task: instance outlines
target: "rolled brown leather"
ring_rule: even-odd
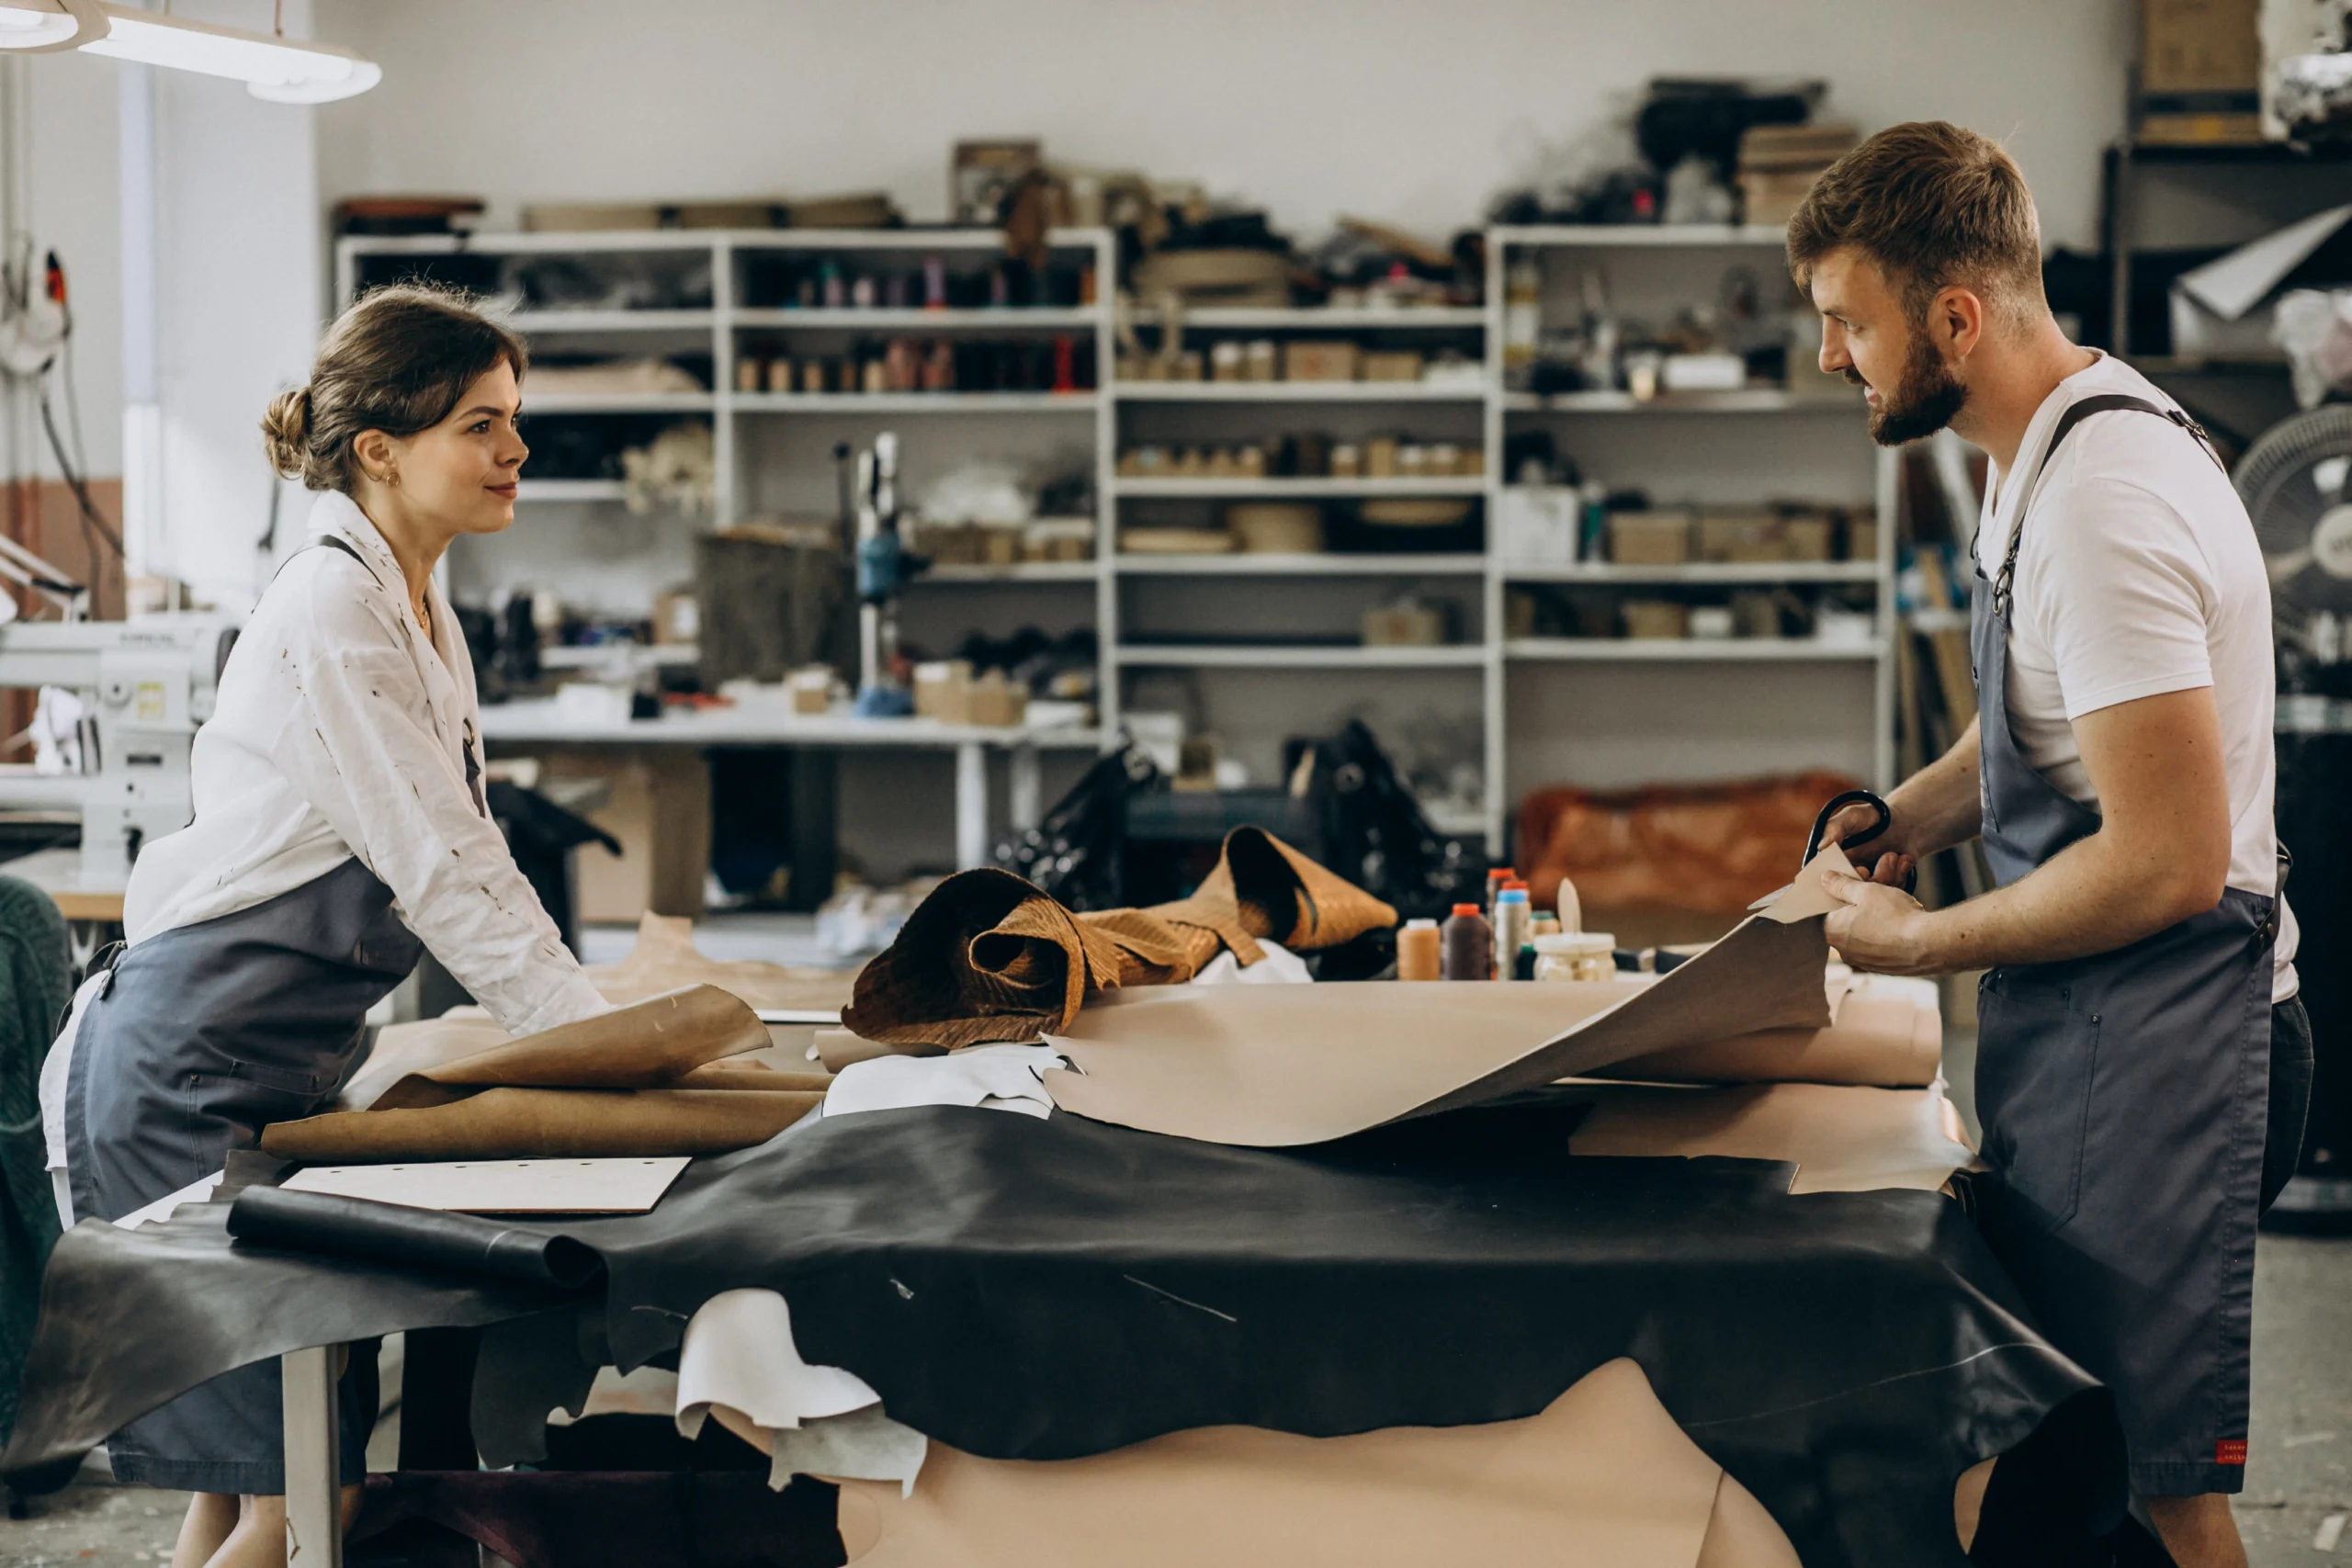
[[[372,1102],[371,1110],[380,1111],[447,1104],[484,1087],[649,1088],[673,1082],[710,1062],[768,1047],[771,1037],[750,1005],[714,986],[700,983],[497,1045],[401,1078]]]
[[[823,1093],[809,1090],[694,1089],[594,1089],[492,1088],[451,1103],[414,1108],[333,1113],[270,1125],[262,1133],[261,1148],[269,1155],[321,1164],[548,1157],[643,1157],[721,1154],[763,1143],[820,1105]]]
[[[1261,958],[1261,940],[1304,951],[1333,946],[1396,922],[1395,909],[1309,860],[1261,829],[1246,826],[1228,834],[1217,866],[1192,897],[1151,908],[1074,913],[1021,877],[986,867],[945,879],[911,914],[892,946],[861,970],[842,1024],[869,1042],[954,1047],[986,1042],[1026,1041],[1067,1027],[1088,996],[1119,987],[1183,983],[1225,948],[1248,965]]]

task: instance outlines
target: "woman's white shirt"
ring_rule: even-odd
[[[430,640],[411,614],[400,565],[373,525],[349,497],[329,491],[314,506],[311,534],[338,536],[356,554],[314,546],[291,557],[259,602],[222,673],[214,716],[196,735],[192,756],[193,823],[143,847],[125,891],[125,931],[130,942],[243,909],[309,883],[354,855],[390,889],[402,922],[503,1026],[518,1036],[605,1010],[607,1006],[584,976],[487,813],[480,771],[479,708],[469,657],[455,617],[437,585],[429,588]]]

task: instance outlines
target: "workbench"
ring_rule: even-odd
[[[956,758],[956,868],[966,869],[989,863],[990,807],[987,754],[991,748],[1005,751],[1010,769],[1008,815],[1015,831],[1036,826],[1042,816],[1040,751],[1045,749],[1095,750],[1102,745],[1101,731],[1080,723],[1050,718],[1016,726],[955,725],[926,717],[871,718],[842,713],[801,716],[770,705],[670,710],[658,718],[593,722],[564,713],[554,699],[532,699],[486,706],[481,715],[483,739],[502,746],[534,745],[787,749],[824,752],[897,750],[951,750]]]
[[[686,1320],[722,1290],[773,1289],[789,1302],[796,1355],[865,1380],[890,1416],[968,1457],[1046,1461],[1122,1450],[1160,1433],[1236,1425],[1306,1436],[1474,1425],[1522,1417],[1611,1358],[1634,1357],[1680,1428],[1766,1506],[1807,1564],[1961,1563],[1950,1513],[1953,1478],[2064,1413],[2073,1447],[2121,1452],[2107,1393],[2041,1337],[1958,1201],[1925,1189],[1791,1191],[1795,1164],[1756,1157],[1822,1117],[1753,1114],[1756,1098],[1786,1092],[1911,1107],[1922,1127],[1940,1115],[1938,1091],[1777,1086],[1665,1091],[1628,1084],[1574,1089],[1629,1105],[1666,1092],[1710,1129],[1747,1123],[1755,1154],[1708,1158],[1586,1157],[1568,1145],[1572,1103],[1498,1106],[1402,1123],[1317,1150],[1252,1151],[1152,1136],[1058,1112],[1047,1120],[942,1106],[808,1120],[758,1148],[695,1161],[652,1214],[541,1222],[597,1252],[603,1287],[572,1296],[339,1257],[232,1245],[218,1201],[130,1232],[87,1221],[60,1243],[11,1462],[51,1460],[170,1393],[241,1359],[282,1359],[293,1568],[336,1563],[334,1346],[402,1328],[513,1324],[558,1348],[600,1340],[604,1364],[633,1368],[675,1350]],[[125,1334],[151,1348],[122,1366]]]

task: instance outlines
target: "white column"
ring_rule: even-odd
[[[1009,752],[1009,817],[1011,828],[1017,833],[1038,826],[1043,816],[1041,762],[1039,750],[1034,743],[1023,741],[1013,746]]]
[[[979,741],[965,741],[956,748],[956,869],[969,869],[989,863],[989,822],[987,760],[984,747]]]

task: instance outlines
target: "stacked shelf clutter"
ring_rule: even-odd
[[[834,517],[834,446],[897,431],[910,509],[943,474],[975,460],[1007,460],[1091,502],[1086,558],[944,558],[907,591],[905,637],[944,654],[968,632],[1094,630],[1104,733],[1138,716],[1178,712],[1261,786],[1281,781],[1285,737],[1328,733],[1359,714],[1393,746],[1458,760],[1453,775],[1421,789],[1439,826],[1502,843],[1510,805],[1532,786],[1722,778],[1823,765],[1892,782],[1893,464],[1873,458],[1859,399],[1843,388],[1758,382],[1704,391],[1533,387],[1507,360],[1512,265],[1534,261],[1543,323],[1573,322],[1595,286],[1629,319],[1717,298],[1727,268],[1751,275],[1760,298],[1785,294],[1778,230],[1492,229],[1484,306],[1169,309],[1149,300],[1114,306],[1115,245],[1107,231],[1055,231],[1035,302],[974,300],[1004,250],[990,230],[674,231],[343,239],[337,246],[337,299],[407,275],[441,278],[508,301],[540,367],[604,357],[658,361],[658,385],[574,392],[542,370],[529,383],[525,526],[453,549],[447,570],[461,600],[525,586],[612,619],[644,618],[659,593],[693,579],[695,534],[716,525]],[[1610,491],[1643,491],[1662,509],[1820,503],[1879,520],[1865,558],[1621,563],[1597,551],[1532,561],[1498,536],[1498,516],[1521,502],[1505,453],[1537,430]],[[1702,604],[1769,593],[1790,608],[1782,636],[1725,638],[1570,635],[1557,606],[1641,599]],[[708,434],[709,503],[629,508],[629,487],[603,453],[682,424]],[[1847,608],[1838,639],[1797,634],[1825,598]],[[616,265],[644,279],[617,305],[595,283]],[[1529,594],[1555,607],[1525,625]]]
[[[536,374],[525,385],[528,462],[519,526],[496,539],[460,541],[447,562],[453,590],[470,601],[510,588],[532,588],[589,621],[646,620],[662,592],[692,581],[695,532],[757,522],[829,525],[838,514],[834,447],[895,430],[902,445],[901,498],[920,498],[943,473],[974,459],[1001,460],[1035,476],[1057,475],[1087,503],[1098,494],[1111,313],[1094,288],[1112,275],[1111,236],[1101,231],[1056,231],[1024,298],[989,297],[1005,251],[1001,233],[980,230],[682,230],[344,238],[336,247],[338,301],[367,287],[413,276],[456,284],[491,299],[530,344]],[[906,616],[910,641],[1041,625],[1057,635],[1091,624],[1101,560],[1091,541],[1049,558],[944,563],[910,587]],[[673,501],[631,512],[617,450],[680,423],[707,430],[712,461],[707,505]],[[694,380],[695,390],[571,392],[554,386],[570,362],[651,358]],[[1091,511],[1054,520],[1066,540],[1093,533]],[[974,610],[973,589],[1002,590],[1002,603]],[[644,304],[613,305],[616,291]]]
[[[1118,547],[1102,612],[1112,660],[1106,724],[1147,714],[1177,714],[1186,728],[1216,735],[1225,761],[1242,764],[1254,784],[1280,784],[1286,738],[1327,734],[1360,715],[1392,750],[1435,823],[1449,832],[1487,833],[1479,676],[1491,658],[1478,589],[1486,569],[1482,413],[1488,392],[1486,312],[1475,307],[1176,309],[1148,304],[1127,317],[1114,389],[1117,448],[1106,485]]]
[[[1529,790],[1558,783],[1600,790],[1831,767],[1883,788],[1893,783],[1895,455],[1872,446],[1860,398],[1810,363],[1817,351],[1785,272],[1781,229],[1626,227],[1498,227],[1487,231],[1488,307],[1499,349],[1485,436],[1494,463],[1488,513],[1498,520],[1487,578],[1488,621],[1501,628],[1487,689],[1490,824]],[[1682,361],[1623,357],[1641,393],[1576,373],[1578,342],[1609,358],[1608,334],[1634,322],[1667,341],[1695,307],[1716,349]],[[1620,553],[1616,530],[1640,527],[1650,547]],[[1687,364],[1702,389],[1672,384]]]

